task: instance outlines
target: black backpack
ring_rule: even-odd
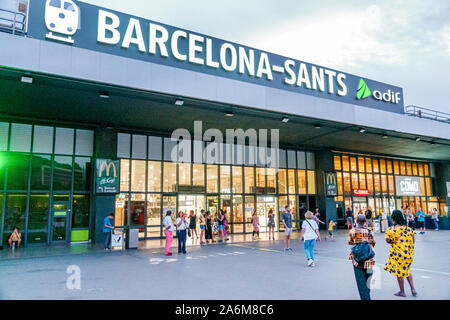
[[[352,247],[353,258],[356,262],[361,263],[373,258],[374,258],[375,254],[369,242],[365,241],[363,243],[357,244]],[[370,241],[371,234],[369,229],[369,239]]]

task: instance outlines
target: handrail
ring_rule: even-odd
[[[14,35],[18,32],[24,34],[27,32],[27,16],[25,13],[3,9],[0,8],[0,13],[6,13],[14,15],[14,18],[12,19],[5,18],[0,16],[0,25],[0,29],[7,29],[7,30],[12,32],[13,36]],[[10,28],[9,24],[6,25],[1,23],[3,21],[5,21],[12,24]],[[22,17],[24,21],[19,21],[18,17]],[[17,27],[17,25],[20,25],[21,27]]]
[[[427,108],[411,105],[405,107],[405,114],[416,117],[434,120],[447,123],[450,123],[450,114],[443,112],[437,111],[430,109]]]

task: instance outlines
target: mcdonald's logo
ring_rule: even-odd
[[[337,180],[336,175],[335,173],[327,173],[327,176],[326,181],[328,185],[335,185],[337,184]]]
[[[101,178],[103,174],[104,171],[106,171],[106,177],[110,177],[110,171],[111,167],[113,168],[114,178],[117,178],[117,170],[116,165],[112,161],[108,163],[107,163],[106,159],[105,161],[102,161],[102,162],[99,169],[99,178]]]

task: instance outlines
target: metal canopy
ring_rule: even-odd
[[[29,74],[34,79],[32,84],[20,82],[25,71],[0,68],[0,119],[5,120],[39,123],[51,123],[61,125],[87,127],[113,127],[119,130],[169,135],[175,128],[186,128],[193,134],[194,120],[203,120],[203,129],[216,128],[225,133],[226,129],[238,128],[247,129],[280,129],[280,145],[284,147],[315,149],[328,149],[442,161],[450,161],[450,140],[421,137],[421,141],[416,141],[414,135],[366,127],[366,132],[360,134],[360,126],[296,116],[288,115],[289,123],[282,123],[284,114],[237,106],[226,105],[217,103],[130,89],[39,74]],[[184,102],[183,106],[175,105],[175,101],[181,98]],[[233,113],[232,117],[225,116],[227,112]],[[100,95],[109,97],[103,99]]]

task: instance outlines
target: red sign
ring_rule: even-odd
[[[369,194],[369,190],[367,189],[353,189],[353,195],[358,196],[368,196]]]

